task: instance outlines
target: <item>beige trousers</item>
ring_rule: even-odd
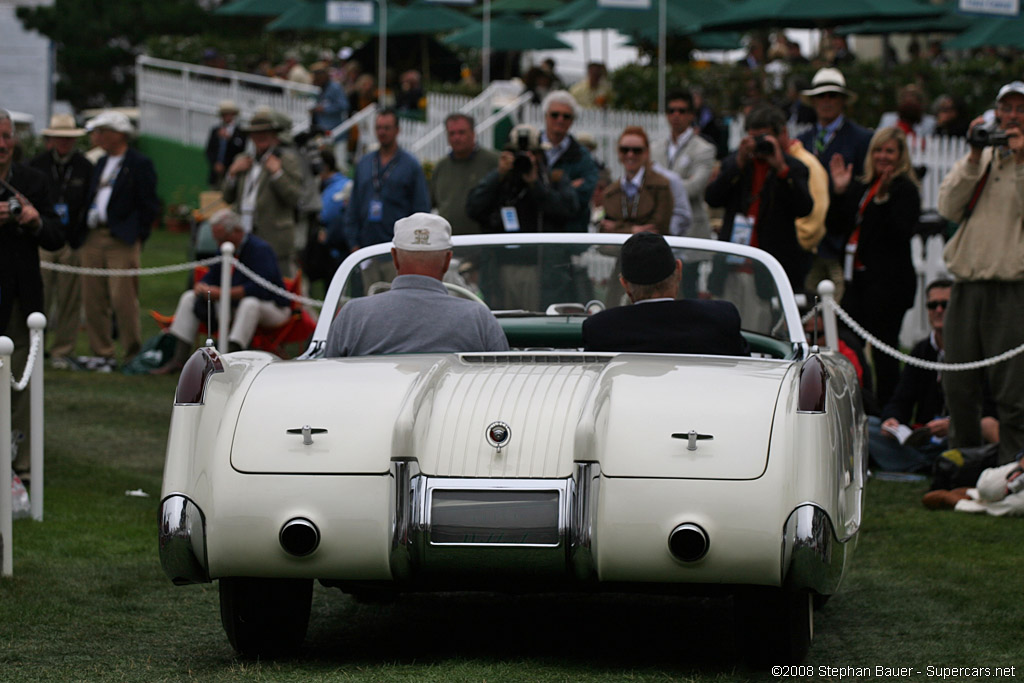
[[[287,322],[291,314],[290,307],[280,306],[273,302],[252,297],[243,297],[232,314],[231,325],[228,339],[244,348],[249,346],[258,326],[277,327]],[[193,312],[197,294],[191,290],[183,293],[179,299],[173,322],[168,331],[177,338],[189,344],[193,344],[201,322]],[[213,305],[215,314],[219,303],[214,300]]]
[[[141,347],[141,323],[139,315],[138,276],[121,277],[87,276],[82,277],[82,291],[89,344],[94,355],[113,359],[116,351],[112,335],[112,315],[116,313],[121,343],[126,360],[138,353]],[[107,228],[98,228],[90,231],[85,243],[80,250],[81,266],[91,268],[120,269],[139,268],[141,246],[138,242],[128,245],[112,236]]]
[[[47,330],[54,334],[49,351],[52,357],[71,356],[74,352],[82,316],[82,276],[72,273],[66,273],[43,269],[42,273],[45,301],[44,311],[47,317]],[[78,250],[65,246],[56,251],[39,250],[40,262],[45,262],[73,266],[80,266],[80,255]]]

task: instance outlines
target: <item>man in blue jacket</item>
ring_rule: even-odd
[[[89,268],[122,269],[139,269],[141,249],[159,212],[159,201],[156,194],[156,172],[150,159],[128,145],[135,129],[126,114],[106,110],[87,124],[87,129],[97,133],[98,144],[106,153],[98,162],[93,172],[87,222],[88,232],[81,250],[81,266]],[[137,276],[123,277],[84,277],[82,287],[88,338],[93,354],[105,360],[96,369],[109,372],[116,365],[112,326],[115,314],[126,361],[137,354],[141,347],[141,326],[139,315]]]
[[[545,222],[548,231],[587,232],[590,220],[590,202],[597,184],[598,168],[590,154],[569,132],[579,110],[575,99],[568,91],[560,90],[549,93],[542,102],[545,123],[540,142],[544,145],[549,177],[553,184],[566,183],[572,187],[577,199],[574,215],[567,220],[557,218]]]
[[[797,137],[805,149],[815,155],[830,174],[830,161],[835,154],[841,156],[846,164],[852,164],[854,178],[861,175],[872,135],[872,131],[857,124],[845,117],[845,106],[856,100],[856,94],[847,88],[844,76],[839,69],[827,67],[819,70],[813,77],[810,89],[801,92],[802,100],[816,111],[817,120],[814,126]],[[826,222],[826,235],[818,246],[817,254],[805,284],[808,291],[816,291],[817,284],[824,279],[831,279],[836,284],[836,300],[841,300],[844,284],[841,262],[845,247],[845,237],[840,228],[836,230]]]
[[[229,333],[229,351],[241,350],[249,345],[258,326],[275,327],[286,324],[291,314],[288,300],[253,280],[238,267],[232,271],[230,297],[232,304],[231,325]],[[208,305],[215,319],[221,292],[221,263],[216,263],[192,289],[181,293],[173,322],[167,331],[177,339],[172,359],[156,370],[152,374],[167,374],[179,371],[189,356],[201,321],[206,321]],[[248,232],[239,215],[229,209],[222,209],[211,218],[211,230],[217,243],[231,242],[235,247],[235,254],[242,266],[279,288],[285,288],[277,264],[277,257],[269,243],[257,236]]]

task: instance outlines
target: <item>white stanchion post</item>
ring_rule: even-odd
[[[817,290],[822,302],[822,313],[826,345],[831,349],[838,350],[838,329],[836,319],[835,311],[831,304],[834,303],[835,284],[829,280],[824,280],[819,283]]]
[[[230,327],[230,319],[232,262],[234,250],[234,245],[230,242],[224,242],[220,247],[222,258],[222,265],[220,286],[221,292],[219,305],[218,324],[219,335],[218,342],[218,349],[222,354],[228,352],[229,343],[228,338]]]
[[[34,344],[37,337],[39,340],[38,353],[36,354],[28,389],[30,393],[30,432],[31,438],[30,461],[31,474],[30,497],[31,513],[34,520],[42,522],[43,516],[44,467],[44,417],[43,342],[46,324],[46,316],[39,312],[32,312],[26,321],[30,331],[30,343]]]
[[[14,346],[13,342],[8,336],[0,336],[0,475],[0,539],[0,576],[13,576],[12,529],[13,511],[12,500],[12,481],[10,473],[12,469],[11,430],[11,363]]]

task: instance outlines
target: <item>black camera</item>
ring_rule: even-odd
[[[755,143],[754,150],[755,155],[764,157],[769,156],[773,156],[775,152],[775,146],[763,135],[759,135],[754,138]]]
[[[967,140],[970,145],[974,147],[1003,146],[1008,143],[1008,136],[1005,131],[999,130],[994,123],[990,124],[984,124],[973,127],[968,134]]]
[[[505,149],[513,152],[515,157],[512,168],[512,172],[517,178],[522,178],[530,174],[533,170],[536,162],[534,156],[530,150],[531,143],[529,130],[520,130]]]

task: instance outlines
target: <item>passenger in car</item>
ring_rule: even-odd
[[[584,321],[582,328],[585,351],[676,353],[747,356],[750,352],[746,339],[741,335],[739,314],[732,302],[705,300],[675,300],[681,280],[682,265],[662,235],[644,232],[635,234],[624,243],[621,252],[622,273],[619,279],[633,305],[611,308],[596,314]]]
[[[343,306],[331,325],[327,339],[325,357],[374,355],[379,354],[508,351],[508,342],[498,321],[483,302],[450,295],[442,279],[452,259],[450,223],[440,216],[424,213],[417,213],[395,222],[392,255],[397,275],[388,291],[378,295],[354,299]]]

